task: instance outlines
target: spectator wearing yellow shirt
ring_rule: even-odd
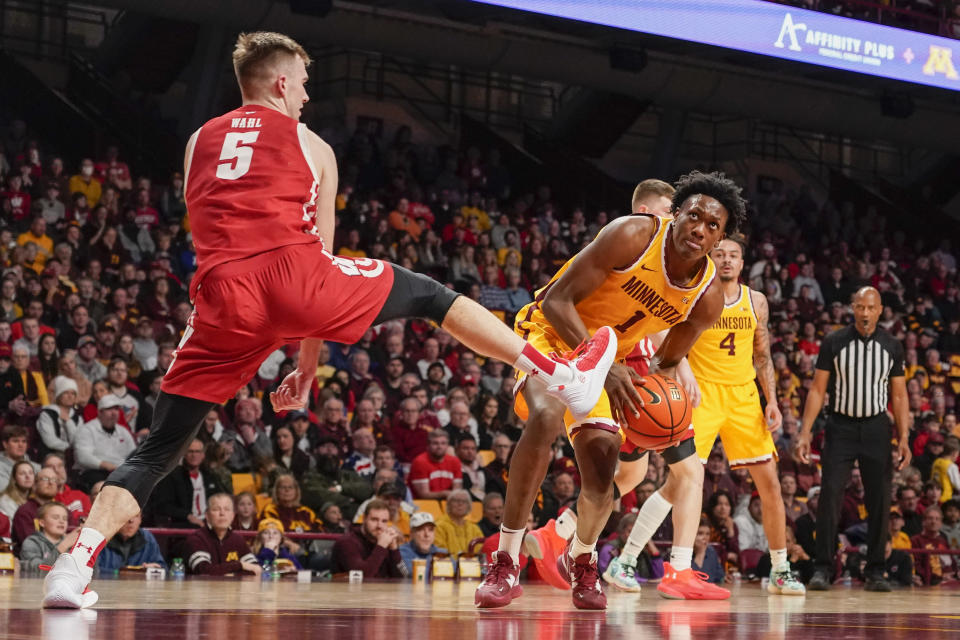
[[[436,545],[447,549],[451,555],[455,556],[468,551],[469,542],[477,538],[482,538],[483,534],[478,525],[465,519],[471,510],[471,499],[467,490],[453,490],[447,499],[446,508],[447,513],[436,521]]]
[[[347,244],[339,248],[337,252],[338,255],[354,258],[363,258],[367,257],[367,253],[363,249],[359,248],[360,242],[360,235],[358,230],[354,229],[348,231]]]
[[[905,522],[903,514],[897,506],[891,507],[889,522],[891,542],[893,549],[911,549],[911,543],[910,536],[902,530]]]
[[[461,213],[465,220],[469,221],[472,217],[477,220],[477,225],[481,231],[487,231],[491,229],[491,222],[487,213],[483,208],[483,202],[481,194],[477,191],[470,194],[470,203],[461,207]]]
[[[87,198],[88,206],[92,209],[96,206],[100,199],[102,191],[101,183],[94,176],[94,163],[92,159],[88,158],[84,158],[81,163],[81,168],[80,173],[71,177],[69,181],[69,190],[71,194],[79,192],[84,194]]]
[[[42,216],[38,216],[33,219],[29,230],[19,235],[17,239],[17,244],[23,246],[31,242],[35,244],[37,248],[37,254],[34,264],[35,270],[42,270],[47,260],[53,256],[53,251],[54,245],[53,241],[46,233],[46,221]]]

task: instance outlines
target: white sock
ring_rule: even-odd
[[[772,568],[774,571],[789,570],[790,567],[786,548],[782,549],[770,550]]]
[[[570,557],[575,559],[583,554],[591,554],[595,551],[596,540],[589,544],[583,543],[575,533],[569,548],[569,553]]]
[[[648,498],[643,505],[637,517],[628,539],[623,548],[620,556],[627,555],[637,558],[641,554],[644,548],[672,509],[672,504],[665,499],[658,490]]]
[[[519,558],[525,529],[515,530],[507,528],[505,525],[501,524],[500,539],[499,538],[498,552],[505,552],[509,554],[514,564],[519,566]]]
[[[91,568],[95,565],[97,557],[104,546],[106,542],[105,538],[101,533],[94,529],[89,527],[82,527],[77,540],[73,547],[69,552],[76,560],[81,567],[86,566]]]
[[[670,563],[674,570],[678,572],[691,568],[693,549],[692,547],[681,547],[675,546],[671,548],[670,557]]]
[[[571,508],[567,508],[556,520],[555,525],[555,530],[558,536],[566,540],[570,540],[575,533],[578,519],[577,515]]]
[[[548,386],[569,383],[573,376],[569,367],[565,364],[559,363],[544,355],[531,345],[527,343],[513,365],[513,367],[522,371],[532,378],[535,377],[540,379]]]

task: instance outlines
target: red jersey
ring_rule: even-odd
[[[308,133],[305,125],[273,109],[249,104],[209,121],[199,130],[191,156],[185,183],[185,198],[189,213],[198,266],[189,295],[193,300],[204,277],[216,266],[267,252],[284,246],[319,242],[319,234],[315,221],[319,176],[310,158]]]
[[[414,482],[420,480],[428,480],[428,490],[431,492],[448,491],[453,489],[454,481],[462,478],[462,465],[456,457],[446,454],[440,462],[435,462],[429,457],[429,453],[425,452],[413,459],[408,477],[408,481],[412,487]]]

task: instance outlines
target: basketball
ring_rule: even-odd
[[[645,405],[639,408],[640,414],[637,418],[630,410],[626,411],[627,423],[624,428],[627,439],[639,448],[656,451],[664,449],[678,442],[691,423],[692,410],[685,390],[673,379],[656,374],[644,376],[645,385],[635,385]]]

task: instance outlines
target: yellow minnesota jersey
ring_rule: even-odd
[[[651,242],[641,255],[629,267],[612,271],[601,286],[575,306],[588,331],[592,334],[603,326],[611,326],[617,332],[618,344],[617,359],[624,359],[644,337],[669,328],[686,319],[692,309],[714,279],[717,269],[710,258],[706,258],[704,267],[691,283],[681,285],[671,282],[666,273],[665,248],[673,221],[653,218],[657,225]],[[543,314],[541,304],[547,292],[578,257],[574,255],[558,272],[545,287],[538,291],[534,301],[519,311],[515,331],[526,338],[533,334],[539,334],[556,351],[569,351],[577,345],[566,345]]]
[[[753,361],[753,346],[757,320],[748,286],[740,285],[740,297],[735,302],[725,305],[720,317],[713,326],[703,332],[688,354],[688,361],[697,380],[727,385],[742,385],[753,381],[756,376]]]

